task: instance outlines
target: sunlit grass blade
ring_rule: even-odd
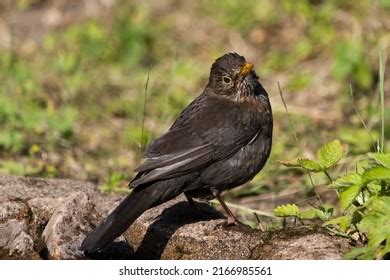
[[[384,65],[382,51],[381,46],[379,46],[379,83],[380,89],[381,109],[381,150],[384,154],[384,146],[385,128],[385,114],[384,95],[384,79],[385,67]]]
[[[295,140],[298,145],[299,143],[299,142],[295,128],[293,122],[291,118],[288,110],[287,105],[284,99],[280,84],[281,83],[277,82],[279,93],[283,104],[287,115],[288,116],[289,124],[293,134]]]
[[[151,66],[149,69],[145,83],[144,92],[144,98],[143,111],[141,129],[140,150],[139,153],[139,160],[142,156],[143,151],[144,153],[144,148],[146,144],[144,140],[144,127],[146,115],[146,111],[148,90],[150,76],[151,70]]]

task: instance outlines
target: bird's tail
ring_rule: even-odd
[[[141,188],[135,188],[113,211],[106,219],[105,221],[86,237],[81,246],[81,250],[89,254],[96,252],[102,249],[125,231],[143,212],[157,204],[163,203],[158,201],[162,197],[154,194],[153,193],[156,189],[148,187],[144,188],[140,187]]]

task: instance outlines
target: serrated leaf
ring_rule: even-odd
[[[322,166],[318,163],[316,161],[304,158],[297,158],[292,160],[286,161],[279,161],[279,163],[287,167],[298,167],[303,168],[310,171],[315,172],[320,172],[324,170],[323,166]]]
[[[339,188],[348,187],[352,185],[363,185],[364,183],[364,181],[361,175],[355,172],[351,172],[353,173],[349,173],[341,177],[334,181],[331,185],[332,187]]]
[[[375,160],[376,163],[390,169],[390,154],[374,153],[369,153],[368,155],[371,159]]]
[[[364,180],[367,182],[368,182],[376,180],[383,180],[387,181],[390,180],[390,169],[387,168],[382,166],[378,166],[374,167],[365,171],[363,175]]]
[[[319,206],[319,208],[318,209],[324,212],[329,213],[333,213],[334,209],[334,206],[328,203],[324,203],[323,205]]]
[[[335,140],[333,141],[328,143],[322,146],[317,152],[317,157],[319,162],[324,168],[328,169],[333,166],[337,164],[339,160],[343,157],[344,151],[344,150],[339,140]]]
[[[344,216],[340,216],[328,221],[324,223],[324,226],[329,225],[338,225],[341,230],[341,231],[346,232],[346,231],[349,227],[351,223],[352,217],[351,215],[346,215]]]
[[[371,260],[375,258],[373,250],[368,249],[366,246],[364,247],[356,247],[354,248],[343,257],[346,259],[352,259],[367,260]]]
[[[360,223],[358,224],[359,228],[362,232],[366,233],[368,237],[368,248],[375,251],[378,254],[380,258],[389,252],[386,248],[390,249],[390,246],[382,246],[389,239],[390,235],[390,197],[386,196],[387,197],[375,197],[367,203],[367,211]]]
[[[324,171],[324,167],[320,164],[315,161],[308,159],[300,159],[299,161],[299,165],[303,168],[310,171],[315,172],[319,172]]]
[[[288,204],[284,205],[281,205],[275,208],[273,212],[274,212],[275,216],[282,217],[298,217],[300,213],[300,210],[298,206],[294,204]]]
[[[321,220],[324,222],[329,220],[330,216],[331,217],[333,212],[333,208],[329,209],[315,209],[317,210],[316,212],[316,216]]]
[[[390,252],[390,235],[386,240],[385,245],[381,251],[380,253],[383,257],[386,253]]]
[[[317,209],[313,208],[309,208],[311,209],[308,209],[304,211],[300,212],[299,217],[299,218],[304,219],[313,219],[317,217]]]
[[[368,190],[370,195],[376,195],[381,191],[382,187],[380,181],[371,181],[370,183],[366,184],[367,190]]]
[[[302,167],[299,164],[299,162],[300,158],[295,158],[297,159],[294,159],[286,161],[277,161],[281,164],[287,167]]]
[[[316,209],[316,216],[323,221],[327,221],[332,217],[334,210],[334,206],[327,203],[326,203],[320,206]]]
[[[356,185],[352,185],[345,190],[341,192],[339,197],[340,211],[342,212],[346,210],[349,207],[359,194],[361,190],[362,186]]]

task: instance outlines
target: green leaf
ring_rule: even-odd
[[[351,223],[352,217],[351,215],[346,215],[344,216],[340,216],[328,221],[323,224],[324,226],[331,225],[338,225],[341,230],[341,231],[346,232],[346,231],[349,227]]]
[[[335,140],[326,144],[320,148],[317,152],[318,161],[308,159],[304,158],[298,158],[288,161],[280,161],[280,163],[288,167],[300,167],[313,172],[321,172],[325,171],[336,164],[343,156],[344,150],[339,140]]]
[[[329,206],[325,205],[318,208],[311,208],[304,211],[300,211],[299,216],[299,218],[304,219],[311,219],[318,218],[323,221],[327,221],[331,217],[333,212],[333,208],[332,206],[328,207]]]
[[[333,187],[339,188],[343,188],[348,187],[353,185],[360,186],[364,184],[364,181],[361,175],[355,172],[351,172],[341,177],[334,181],[331,185]]]
[[[311,209],[308,209],[304,211],[300,212],[299,217],[299,218],[304,219],[313,219],[317,217],[317,209],[313,208],[309,208]]]
[[[361,190],[362,186],[358,185],[352,185],[345,190],[341,192],[339,197],[340,211],[342,212],[346,210],[353,202],[359,194]]]
[[[390,236],[386,238],[386,242],[384,247],[381,251],[380,253],[383,257],[387,252],[390,252]]]
[[[382,189],[381,182],[379,181],[371,181],[370,183],[366,184],[367,189],[371,195],[377,195]]]
[[[368,155],[371,159],[375,160],[378,164],[390,169],[390,154],[374,153],[369,153]]]
[[[389,181],[390,179],[390,169],[386,168],[382,166],[378,166],[374,167],[365,171],[363,175],[364,180],[367,182],[368,182],[376,180],[380,180]]]
[[[279,161],[279,163],[287,167],[301,167],[299,162],[301,159],[302,158],[298,158],[294,159],[286,161]]]
[[[366,246],[364,247],[356,247],[354,248],[343,257],[346,259],[350,259],[369,260],[373,260],[375,257],[374,251],[370,249],[369,250]]]
[[[389,252],[390,246],[387,244],[390,240],[390,197],[386,196],[387,197],[375,197],[367,203],[367,211],[360,223],[358,224],[359,228],[362,232],[366,233],[368,237],[368,243],[367,245],[368,249],[376,251],[376,258],[382,258],[385,254]]]
[[[330,169],[328,168],[332,167],[337,164],[339,160],[343,157],[344,151],[344,150],[339,140],[335,140],[333,141],[328,143],[321,147],[317,152],[317,156],[319,163],[326,169]]]
[[[326,204],[324,204],[318,208],[316,212],[316,216],[324,222],[329,220],[332,217],[334,209],[333,206]]]
[[[299,165],[303,168],[310,171],[315,172],[319,172],[324,171],[324,169],[322,165],[315,161],[308,159],[303,159],[299,160]]]
[[[303,158],[299,158],[288,161],[279,161],[279,163],[287,167],[300,167],[310,171],[316,172],[320,172],[324,170],[324,169],[320,164],[315,161],[309,159]]]
[[[285,205],[281,205],[275,208],[273,212],[274,212],[275,216],[282,217],[299,217],[300,210],[298,206],[294,204],[287,204]]]

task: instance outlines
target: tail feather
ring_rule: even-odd
[[[132,193],[129,194],[106,219],[105,221],[86,237],[81,246],[81,250],[87,253],[93,253],[102,249],[125,231],[142,213],[153,206],[160,197],[150,194],[151,188],[135,188]]]

